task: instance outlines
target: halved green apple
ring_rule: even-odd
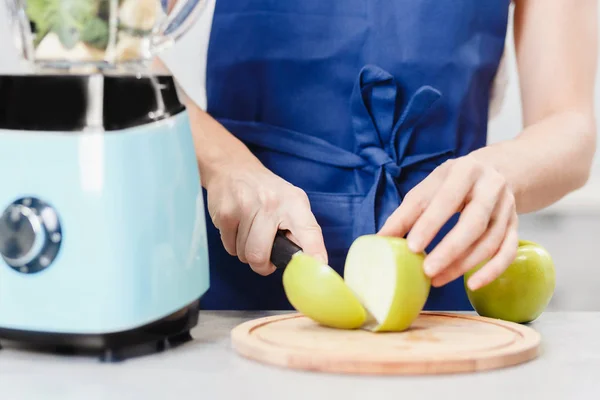
[[[350,248],[347,256],[343,279],[335,270],[302,253],[295,255],[283,274],[283,283],[286,294],[293,308],[322,325],[344,329],[354,329],[361,328],[375,332],[392,331],[401,331],[407,329],[418,316],[425,305],[430,289],[430,280],[423,271],[424,254],[415,254],[409,250],[405,239],[372,235],[365,235],[356,239]]]

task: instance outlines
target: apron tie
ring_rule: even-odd
[[[380,228],[391,213],[400,205],[403,196],[397,185],[407,178],[405,171],[413,168],[424,168],[426,164],[435,164],[428,167],[432,170],[454,152],[451,148],[438,151],[405,155],[417,124],[428,112],[441,96],[439,91],[429,86],[422,86],[412,94],[405,108],[401,110],[398,88],[393,76],[377,66],[367,65],[360,72],[351,96],[352,124],[354,128],[357,146],[357,154],[375,169],[375,179],[360,208],[361,218],[356,218],[354,226],[354,236],[375,233]]]

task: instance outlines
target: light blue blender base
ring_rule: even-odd
[[[61,246],[57,257],[50,266],[37,273],[21,273],[0,262],[0,328],[51,333],[100,334],[130,330],[159,320],[201,298],[209,286],[209,265],[203,200],[197,163],[187,113],[182,112],[172,118],[126,130],[100,133],[72,132],[21,132],[0,130],[0,212],[15,200],[31,196],[49,203],[58,215],[62,231]]]

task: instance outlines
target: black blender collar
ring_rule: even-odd
[[[105,131],[116,131],[146,124],[164,119],[183,111],[185,107],[180,101],[173,76],[164,75],[141,76],[97,75],[41,75],[0,75],[0,129],[28,131],[53,131],[83,133],[88,125],[90,114],[100,109],[99,117]],[[101,90],[91,92],[91,87],[98,88],[98,81]],[[95,102],[101,102],[100,108]]]

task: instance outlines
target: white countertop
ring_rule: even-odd
[[[543,352],[538,359],[516,367],[472,374],[412,377],[375,377],[345,376],[280,369],[244,359],[230,349],[230,329],[244,321],[262,316],[268,313],[222,312],[204,312],[200,313],[200,323],[192,333],[195,340],[170,351],[113,364],[101,364],[96,358],[61,356],[6,347],[0,351],[0,398],[8,400],[33,399],[37,400],[102,399],[201,399],[206,400],[229,399],[293,400],[298,399],[372,399],[437,399],[483,400],[506,399],[565,399],[596,398],[600,392],[600,313],[589,312],[575,313],[546,312],[530,326],[542,334]]]

